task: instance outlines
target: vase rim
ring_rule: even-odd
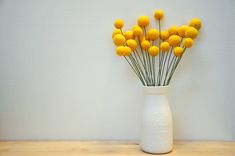
[[[144,93],[147,94],[167,94],[169,90],[169,85],[165,86],[143,86]]]

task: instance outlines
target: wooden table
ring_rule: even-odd
[[[22,141],[18,141],[16,142],[0,142],[0,156],[147,156],[153,154],[148,154],[141,151],[138,144],[134,142],[107,141]],[[174,148],[172,152],[164,155],[171,156],[235,156],[235,142],[206,142],[175,142]]]

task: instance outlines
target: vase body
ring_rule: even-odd
[[[168,94],[169,86],[144,86],[144,96],[145,96],[143,108],[142,132],[140,147],[141,145],[142,150],[149,153],[153,153],[158,154],[163,153],[167,153],[171,151],[173,147],[173,134],[172,115],[170,107],[168,101]]]

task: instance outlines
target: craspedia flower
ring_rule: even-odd
[[[118,46],[116,49],[116,54],[119,56],[123,56],[124,54],[125,49],[124,46]]]
[[[178,27],[176,26],[171,26],[168,30],[169,35],[177,35],[178,33]]]
[[[140,41],[141,42],[147,40],[148,40],[146,35],[146,38],[145,36],[141,36],[139,37]]]
[[[141,27],[145,27],[149,25],[150,21],[148,17],[146,16],[140,16],[138,20],[138,25]]]
[[[154,57],[154,56],[158,55],[159,51],[159,48],[156,46],[151,46],[148,50],[149,54]]]
[[[168,39],[169,37],[169,35],[168,31],[161,31],[160,38],[164,41]]]
[[[130,47],[126,46],[124,46],[123,56],[129,56],[130,55],[132,50],[131,49]]]
[[[116,46],[120,46],[125,44],[126,40],[124,36],[120,34],[116,34],[113,39],[113,41]]]
[[[161,20],[164,16],[164,12],[161,10],[157,10],[154,12],[154,16],[156,20]]]
[[[185,32],[188,27],[187,25],[182,25],[182,26],[178,28],[178,35],[182,37],[185,37]]]
[[[183,53],[183,48],[179,47],[175,47],[174,50],[174,55],[177,57],[181,57]]]
[[[143,30],[138,26],[137,25],[132,28],[132,29],[134,36],[141,36],[143,34]]]
[[[188,27],[185,32],[185,37],[188,38],[192,38],[192,39],[196,38],[198,34],[198,30],[196,28],[192,27]]]
[[[121,30],[119,29],[115,29],[112,34],[112,38],[117,34],[122,34]]]
[[[152,29],[148,30],[146,37],[150,40],[157,40],[159,35],[159,33],[157,29]]]
[[[141,42],[141,46],[144,50],[148,50],[149,49],[151,45],[149,41],[145,40]]]
[[[127,40],[135,38],[134,37],[133,31],[126,31],[124,34],[124,35],[126,39]],[[119,30],[119,29],[118,28],[118,30]]]
[[[200,19],[196,18],[194,18],[189,22],[189,26],[191,26],[197,29],[198,31],[200,29],[202,24]]]
[[[127,46],[129,46],[130,47],[132,51],[136,49],[137,47],[137,43],[134,39],[130,39],[126,41]]]
[[[191,48],[192,47],[194,42],[193,39],[190,38],[186,38],[183,43],[183,45],[187,48]]]
[[[173,35],[169,37],[168,41],[170,44],[170,45],[175,47],[179,45],[181,41],[181,38],[177,35]]]
[[[120,29],[123,27],[124,23],[122,19],[117,19],[114,23],[115,28]]]
[[[163,52],[167,52],[169,50],[170,46],[171,45],[167,42],[162,42],[160,46],[160,48]]]

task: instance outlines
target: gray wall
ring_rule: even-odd
[[[0,136],[0,140],[37,139],[114,139],[135,140],[140,138],[140,123],[143,97],[141,85],[124,60],[116,57],[111,37],[113,29],[113,21],[117,18],[123,18],[126,22],[125,29],[130,29],[131,25],[135,24],[138,16],[145,14],[152,17],[152,12],[156,9],[164,9],[166,17],[162,23],[165,28],[172,24],[180,25],[185,24],[193,17],[202,18],[203,26],[194,46],[184,57],[173,79],[169,96],[174,118],[174,139],[201,140],[235,140],[235,105],[234,100],[235,40],[235,0],[229,0],[157,0],[101,0],[97,1],[81,0],[0,0]],[[157,24],[152,20],[152,27]]]

